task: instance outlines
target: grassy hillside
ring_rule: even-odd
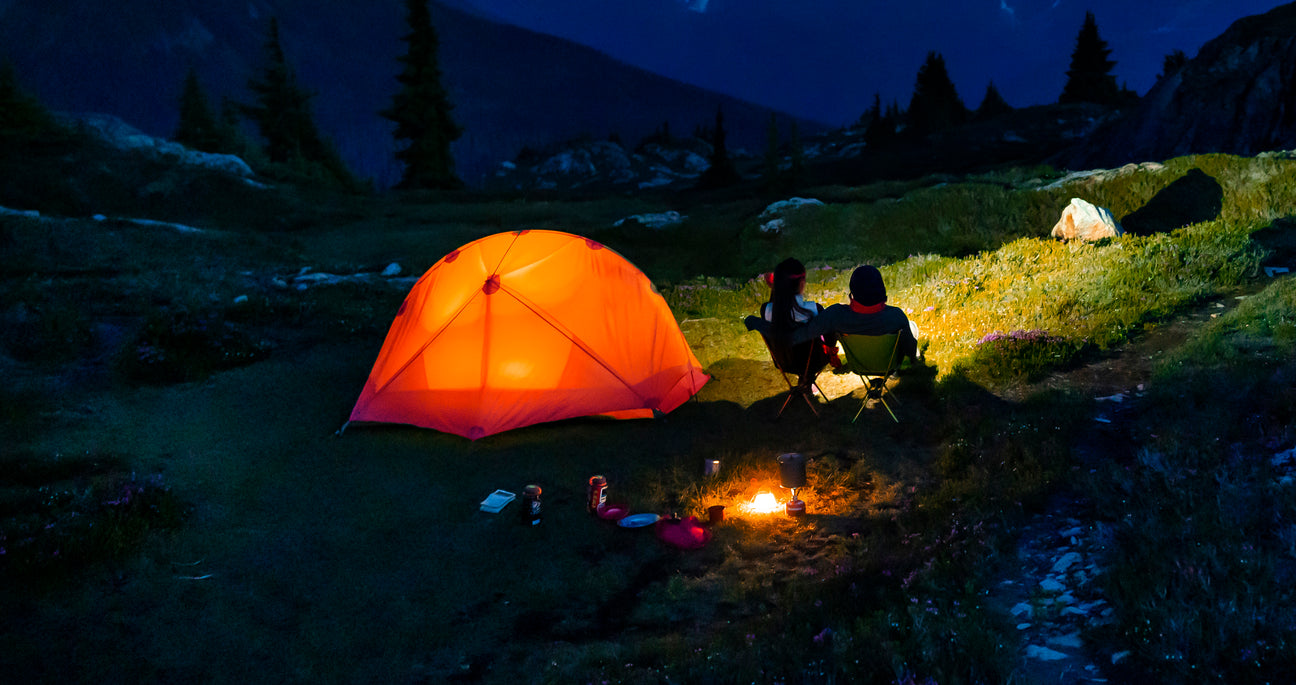
[[[1265,275],[1292,230],[1296,161],[1210,155],[1080,178],[1043,168],[804,191],[828,204],[795,211],[777,236],[759,231],[765,199],[739,194],[531,201],[466,194],[371,199],[193,182],[170,192],[103,194],[61,179],[36,216],[0,215],[4,389],[0,391],[0,552],[3,669],[26,679],[498,682],[1046,682],[1015,619],[993,597],[1021,572],[1017,541],[1066,499],[1107,544],[1095,579],[1113,613],[1084,629],[1083,647],[1104,678],[1163,682],[1279,680],[1292,666],[1293,466],[1279,457],[1296,446],[1293,350],[1296,310],[1290,277]],[[580,420],[530,427],[475,442],[404,426],[354,429],[336,438],[410,281],[451,249],[484,234],[544,227],[592,236],[625,255],[655,280],[712,380],[693,401],[659,421]],[[775,423],[783,385],[758,339],[740,324],[768,295],[757,275],[789,255],[810,264],[809,297],[826,304],[843,300],[851,268],[866,261],[881,266],[891,299],[920,325],[929,365],[894,380],[899,424],[875,407],[852,424],[863,393],[836,375],[819,419],[795,404]],[[705,549],[686,553],[588,516],[580,506],[586,477],[607,474],[613,496],[637,512],[696,514],[723,503],[729,515]],[[1047,233],[1072,196],[1107,207],[1141,232],[1085,246],[1052,241]],[[775,456],[790,451],[809,457],[805,519],[747,512],[754,489],[779,490]],[[539,529],[476,510],[487,492],[542,483],[546,516]],[[627,215],[668,209],[688,215],[679,227],[657,231],[612,225]],[[1059,613],[1059,594],[1039,589],[1030,601]],[[329,285],[302,279],[303,271],[348,276]],[[703,479],[703,460],[722,460],[720,477]],[[1117,412],[1094,397],[1129,397]],[[395,261],[405,280],[377,275]],[[1177,328],[1189,314],[1207,323]]]

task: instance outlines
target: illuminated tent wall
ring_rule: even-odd
[[[655,412],[669,413],[699,390],[707,380],[667,305],[644,274],[617,253],[592,240],[555,231],[519,231],[493,235],[474,241],[446,255],[420,278],[402,303],[350,418],[354,421],[413,424],[474,439],[535,423],[602,414],[620,418],[652,417]]]

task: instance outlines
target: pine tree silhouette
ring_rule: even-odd
[[[174,140],[190,148],[206,152],[230,152],[222,148],[222,138],[217,119],[212,110],[195,68],[191,67],[185,78],[179,103],[179,123],[173,136]]]
[[[989,120],[1013,111],[1012,107],[1004,100],[992,81],[988,85],[981,104],[974,113],[974,118],[979,121]]]
[[[1106,42],[1100,37],[1094,14],[1086,11],[1085,20],[1079,32],[1067,74],[1068,79],[1059,98],[1059,103],[1073,103],[1086,102],[1107,105],[1119,104],[1124,98],[1111,71],[1116,63],[1108,58],[1111,52]]]
[[[36,143],[60,130],[52,115],[39,100],[24,89],[19,83],[15,68],[8,59],[0,58],[0,141],[6,145],[20,143]]]
[[[894,112],[895,104],[884,111],[881,104],[880,94],[875,93],[874,103],[864,116],[867,120],[867,128],[864,136],[866,145],[873,147],[882,147],[892,142],[896,136],[896,127],[899,116]]]
[[[248,86],[256,97],[256,104],[241,106],[242,113],[255,123],[265,143],[265,153],[270,162],[286,165],[309,176],[321,175],[323,179],[336,181],[351,189],[359,189],[361,185],[346,167],[333,145],[322,136],[315,123],[310,108],[311,94],[299,85],[282,48],[277,18],[271,18],[265,48],[267,62],[258,77],[250,78]]]
[[[777,123],[777,115],[771,112],[767,129],[767,143],[765,153],[764,184],[771,189],[778,185],[781,160],[780,149],[780,138]]]
[[[794,118],[790,123],[789,137],[790,157],[790,165],[788,175],[788,184],[794,191],[802,184],[805,174],[805,154],[801,141],[797,122]]]
[[[732,185],[740,179],[735,167],[727,152],[722,108],[718,107],[712,142],[713,147],[708,167],[699,178],[698,187],[708,189],[720,188]]]
[[[910,135],[918,137],[950,128],[963,123],[967,120],[968,112],[948,74],[943,58],[939,53],[931,51],[916,76],[915,88],[906,117]]]
[[[1162,71],[1157,77],[1158,82],[1159,81],[1173,74],[1185,66],[1188,60],[1183,50],[1177,49],[1164,57]]]
[[[406,0],[407,21],[411,32],[402,39],[407,43],[407,52],[399,58],[404,68],[396,78],[402,87],[393,97],[392,105],[379,114],[397,125],[393,134],[399,147],[395,157],[405,165],[398,187],[408,189],[450,189],[462,187],[463,183],[455,174],[451,145],[463,133],[452,117],[453,106],[442,83],[438,57],[439,41],[431,20],[426,0]]]

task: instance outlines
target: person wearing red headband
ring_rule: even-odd
[[[854,270],[850,280],[850,304],[832,304],[804,326],[793,331],[791,341],[795,344],[838,334],[882,335],[899,332],[898,350],[902,361],[906,356],[914,363],[922,363],[922,356],[917,347],[918,330],[901,309],[886,304],[887,298],[886,288],[879,270],[871,265],[863,265]]]
[[[779,263],[772,274],[767,279],[771,286],[771,298],[760,308],[761,318],[769,324],[769,329],[775,340],[788,340],[824,309],[821,305],[804,299],[806,272],[804,265],[796,258],[788,258]],[[812,341],[812,337],[798,341],[789,352],[797,367],[806,369],[805,374],[799,374],[800,384],[805,384],[806,376],[813,378],[827,365],[836,361],[836,339],[831,337]],[[809,366],[804,364],[809,355]]]

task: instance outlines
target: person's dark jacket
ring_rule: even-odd
[[[909,320],[902,309],[885,304],[875,313],[862,313],[845,304],[833,304],[803,326],[793,331],[791,342],[795,344],[824,335],[850,334],[881,335],[899,332],[900,338],[898,344],[901,360],[907,357],[917,362],[917,342],[913,335]]]

